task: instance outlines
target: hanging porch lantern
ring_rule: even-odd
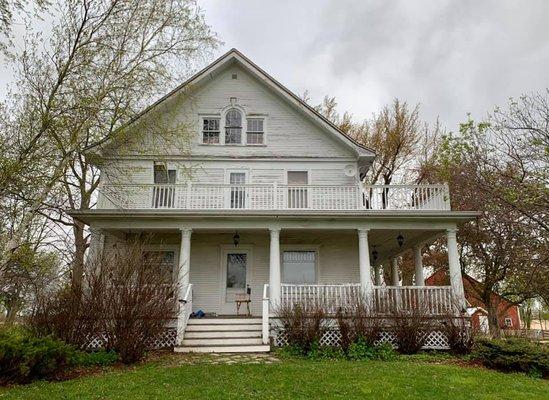
[[[235,233],[233,237],[233,242],[236,248],[237,245],[238,247],[238,245],[240,241],[240,237],[237,231],[235,231]]]
[[[404,238],[400,231],[399,234],[396,239],[398,244],[400,248],[402,247],[404,243]]]

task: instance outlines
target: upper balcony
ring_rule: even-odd
[[[106,184],[101,187],[98,205],[99,209],[163,209],[186,210],[262,210],[266,211],[285,210],[337,211],[382,210],[408,210],[439,211],[450,210],[449,190],[447,184],[425,185],[360,185],[348,186],[326,185],[309,185],[299,186],[272,184],[245,184],[241,185],[190,183],[184,184]]]

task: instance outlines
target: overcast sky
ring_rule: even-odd
[[[366,118],[396,97],[413,104],[421,102],[423,119],[433,123],[438,116],[447,129],[455,130],[458,123],[465,120],[468,111],[477,119],[484,117],[496,104],[504,105],[509,97],[549,87],[549,0],[394,0],[298,0],[198,0],[205,12],[207,21],[226,44],[217,51],[216,57],[234,46],[286,86],[298,94],[308,90],[314,104],[319,103],[325,95],[336,96],[341,111],[348,110],[358,119]],[[4,94],[5,83],[11,80],[11,71],[3,66],[0,70],[0,94]]]
[[[442,123],[453,131],[469,111],[477,118],[482,117],[497,104],[504,104],[509,97],[549,87],[549,0],[488,1],[442,0],[421,1],[361,0],[308,1],[206,0],[200,2],[206,13],[207,20],[225,43],[219,54],[234,46],[290,89],[299,94],[308,89],[314,103],[318,103],[326,93],[336,97],[341,110],[348,110],[361,119],[369,116],[396,97],[411,103],[421,103],[424,120],[433,121],[439,116]]]

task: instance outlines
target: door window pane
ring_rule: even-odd
[[[235,253],[231,254],[227,254],[227,269],[226,288],[246,289],[246,268],[247,254],[243,253]]]
[[[285,251],[283,254],[283,258],[282,275],[284,283],[297,284],[305,284],[309,283],[312,284],[316,283],[316,251]]]

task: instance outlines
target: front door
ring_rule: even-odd
[[[227,314],[231,315],[236,314],[236,304],[235,299],[238,294],[245,294],[249,287],[249,269],[250,256],[248,251],[244,250],[225,250],[223,253],[223,285],[222,296],[221,313],[227,315]]]

